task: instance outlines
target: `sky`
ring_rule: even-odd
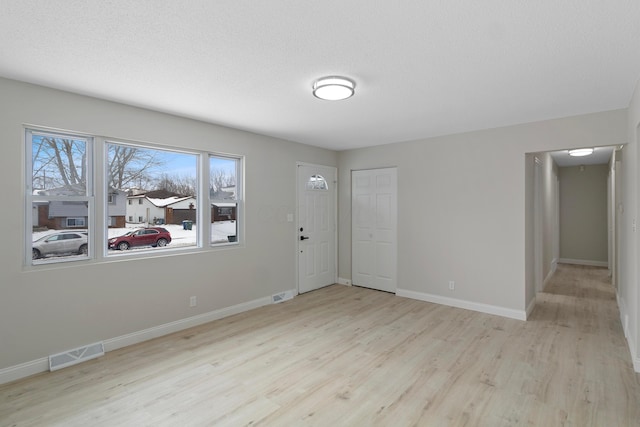
[[[147,156],[155,156],[161,166],[157,167],[150,171],[152,177],[157,178],[161,175],[165,174],[182,178],[196,178],[197,172],[197,155],[193,154],[152,148],[139,148],[143,153],[147,152]],[[34,174],[34,187],[39,186],[41,181],[54,182],[49,180],[59,177],[59,173],[55,164],[48,164],[40,171],[37,170],[41,167],[40,159],[52,158],[42,152],[38,153],[43,137],[42,135],[34,133],[32,139],[32,154]],[[211,170],[224,170],[228,175],[235,176],[236,172],[236,159],[220,157],[210,157],[210,166]],[[86,141],[81,138],[73,138],[79,151],[75,157],[74,161],[78,167],[82,164],[82,155],[86,148]],[[144,162],[148,157],[142,156],[141,161]],[[71,139],[71,137],[61,136],[55,138],[67,138]]]

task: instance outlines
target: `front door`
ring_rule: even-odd
[[[298,250],[298,293],[306,292],[335,283],[337,274],[336,269],[336,195],[337,173],[336,169],[332,167],[303,164],[298,164],[297,178],[298,184],[298,221],[297,228]]]
[[[396,293],[397,245],[397,172],[395,167],[383,169],[352,171],[352,284],[356,285],[389,292]]]

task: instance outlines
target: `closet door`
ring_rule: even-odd
[[[352,281],[353,285],[365,287],[395,293],[397,285],[396,281],[397,271],[397,173],[396,168],[386,168],[383,169],[352,171]]]

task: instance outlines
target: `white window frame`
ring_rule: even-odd
[[[196,191],[199,193],[201,186],[199,176],[200,176],[201,158],[206,157],[208,153],[192,150],[187,150],[183,148],[162,146],[146,143],[141,143],[118,139],[105,138],[103,147],[105,168],[103,180],[105,187],[109,181],[107,164],[109,156],[108,151],[109,145],[117,145],[124,146],[146,150],[153,150],[185,155],[190,156],[194,156],[195,160]],[[202,234],[199,228],[196,229],[196,240],[195,245],[175,248],[170,245],[160,251],[155,248],[143,248],[132,251],[109,251],[108,246],[109,237],[107,227],[105,227],[105,245],[103,257],[111,259],[117,257],[139,257],[148,254],[155,255],[167,252],[195,250],[202,247]],[[138,215],[137,220],[140,225],[145,224],[150,227],[154,225],[151,218],[146,218]],[[138,204],[143,205],[147,197],[138,197]],[[197,204],[196,209],[200,209],[201,202]],[[106,186],[104,191],[107,191]],[[144,220],[147,219],[148,223]]]
[[[94,239],[90,236],[88,243],[88,252],[87,257],[58,257],[54,260],[38,260],[37,264],[33,263],[32,254],[33,228],[33,220],[32,211],[34,203],[55,201],[68,202],[85,202],[87,207],[86,229],[92,229],[95,222],[94,169],[93,155],[94,151],[95,137],[74,132],[65,132],[45,130],[34,127],[24,127],[25,169],[25,200],[24,261],[25,266],[72,262],[85,262],[94,258]],[[60,137],[83,141],[86,145],[85,154],[87,160],[83,166],[86,170],[85,194],[81,195],[55,196],[34,195],[33,180],[33,137],[37,135],[51,137]],[[65,218],[65,224],[67,224],[69,218]]]
[[[197,235],[196,245],[159,251],[145,250],[132,251],[123,255],[128,259],[139,259],[151,256],[170,256],[177,251],[190,253],[220,249],[225,246],[242,244],[244,240],[244,156],[236,154],[226,154],[204,150],[123,140],[71,131],[63,131],[30,125],[25,125],[24,130],[25,145],[24,170],[25,205],[24,222],[24,269],[41,269],[51,268],[52,264],[82,261],[92,263],[110,262],[115,258],[108,253],[107,245],[109,225],[115,225],[115,219],[109,216],[110,193],[113,191],[107,186],[108,182],[106,175],[108,156],[107,149],[109,144],[120,144],[139,147],[143,149],[160,150],[191,155],[196,157],[197,215],[198,225],[196,229]],[[33,135],[39,135],[85,141],[86,147],[86,183],[85,194],[53,196],[34,195],[33,162]],[[36,220],[33,207],[49,201],[70,202],[82,202],[86,205],[87,217],[77,219],[86,221],[84,226],[77,224],[69,229],[85,228],[90,236],[87,257],[57,257],[51,260],[40,259],[34,264],[32,257],[33,226]],[[236,185],[234,198],[221,200],[210,197],[209,179],[211,158],[229,159],[235,161],[235,173]],[[212,202],[236,203],[236,241],[215,244],[211,242]],[[144,204],[143,199],[139,197],[139,203]],[[67,217],[65,221],[77,217]],[[115,195],[111,201],[116,202]]]
[[[235,241],[219,243],[211,242],[211,230],[208,231],[209,246],[214,247],[233,245],[240,245],[244,240],[244,220],[243,197],[243,183],[244,157],[227,154],[223,154],[211,152],[207,157],[207,178],[204,182],[203,189],[206,188],[208,202],[208,223],[210,228],[213,223],[213,219],[211,216],[211,206],[217,203],[236,203],[236,236]],[[210,197],[209,177],[210,169],[210,164],[211,158],[215,158],[231,160],[235,161],[235,174],[236,186],[235,197],[232,199],[218,199]]]

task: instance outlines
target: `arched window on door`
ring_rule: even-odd
[[[311,176],[307,182],[307,189],[312,190],[329,190],[328,185],[326,179],[321,175],[315,175],[315,174]]]

